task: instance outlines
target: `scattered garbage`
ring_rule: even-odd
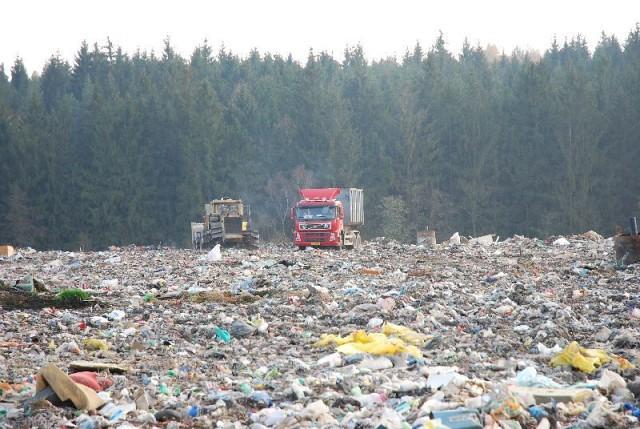
[[[75,381],[65,373],[54,365],[50,364],[41,370],[39,376],[36,381],[36,395],[43,394],[48,391],[47,387],[51,388],[52,392],[51,394],[43,395],[42,399],[47,399],[52,394],[56,396],[59,400],[63,402],[68,400],[72,402],[75,407],[80,410],[95,410],[104,404],[104,401],[97,395],[96,391],[85,385]]]
[[[614,242],[592,232],[543,240],[515,236],[500,240],[493,235],[471,238],[455,234],[447,244],[404,245],[387,239],[368,241],[356,252],[313,250],[300,252],[285,246],[265,244],[257,249],[225,248],[224,258],[200,251],[131,246],[96,252],[41,252],[24,249],[0,261],[0,427],[76,427],[81,429],[162,427],[279,428],[305,427],[446,428],[555,428],[637,427],[640,423],[640,376],[638,372],[640,268],[629,261],[622,267],[615,255]]]

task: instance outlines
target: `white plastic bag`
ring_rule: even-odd
[[[222,260],[222,257],[220,248],[220,244],[216,244],[216,246],[208,252],[206,259],[207,259],[207,262],[217,262]]]

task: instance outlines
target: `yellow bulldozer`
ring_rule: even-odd
[[[259,234],[252,230],[251,215],[250,205],[244,203],[240,200],[226,198],[222,198],[211,201],[205,205],[205,214],[202,222],[191,222],[192,242],[193,249],[208,249],[213,248],[216,244],[220,244],[224,246],[235,246],[256,247],[259,241]]]

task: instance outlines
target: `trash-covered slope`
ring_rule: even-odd
[[[300,250],[266,245],[257,250],[223,249],[221,261],[195,251],[130,247],[87,253],[18,251],[17,255],[0,259],[0,363],[0,427],[199,427],[347,427],[351,428],[522,427],[638,427],[635,395],[640,391],[637,368],[640,318],[640,269],[615,266],[612,242],[592,234],[543,241],[516,237],[497,243],[487,240],[428,248],[379,240],[366,243],[360,251]],[[59,303],[60,292],[75,287],[89,293],[67,308]],[[11,288],[29,276],[46,290]],[[53,306],[30,305],[46,294]],[[70,391],[67,402],[60,401],[61,391]],[[30,294],[28,299],[15,299],[16,294]]]

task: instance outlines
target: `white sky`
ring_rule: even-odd
[[[577,34],[584,35],[593,49],[603,30],[624,40],[640,17],[640,0],[611,0],[607,1],[579,0],[396,0],[392,1],[364,0],[228,0],[222,1],[168,0],[14,0],[2,2],[0,9],[0,62],[5,64],[7,73],[17,54],[24,59],[29,72],[39,71],[50,56],[57,53],[71,62],[83,39],[103,45],[107,37],[131,54],[135,49],[160,51],[165,37],[169,35],[174,48],[187,58],[195,46],[207,38],[216,51],[223,42],[227,48],[244,56],[253,48],[285,55],[291,53],[294,58],[305,62],[310,46],[317,52],[325,50],[341,59],[345,46],[361,43],[369,60],[395,55],[399,57],[418,40],[426,49],[433,44],[439,30],[443,31],[450,50],[457,52],[466,36],[473,45],[492,43],[509,53],[516,47],[545,51],[555,34],[560,42]]]

